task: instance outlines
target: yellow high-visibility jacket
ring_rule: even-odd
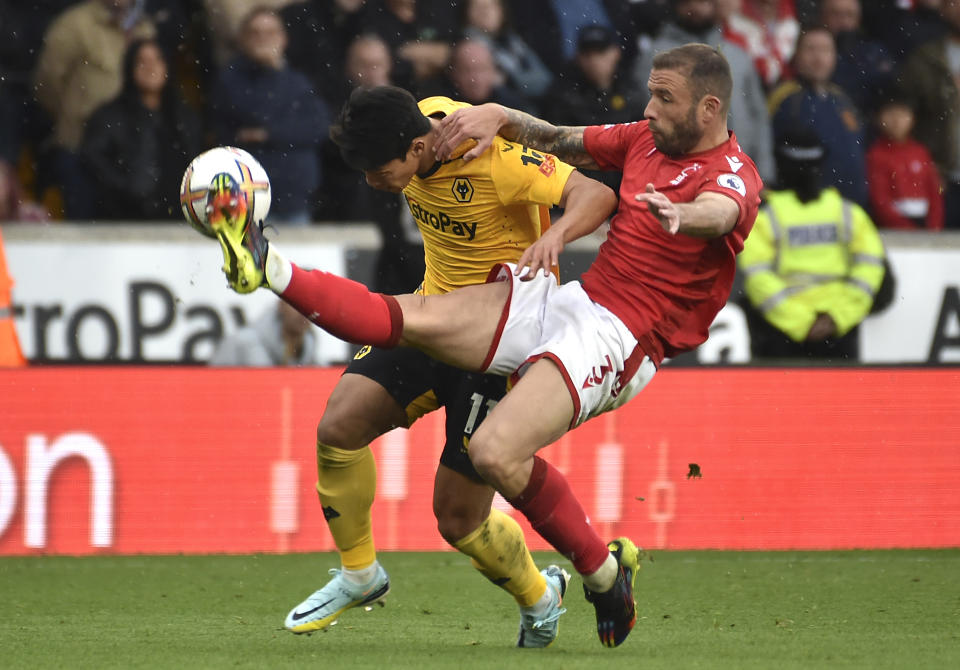
[[[745,290],[750,301],[770,323],[797,342],[805,339],[818,313],[830,314],[837,326],[839,335],[846,334],[866,317],[883,279],[885,250],[874,224],[864,210],[856,204],[842,198],[835,188],[826,188],[815,201],[802,204],[793,191],[767,191],[753,228],[738,259],[738,264],[745,278]]]

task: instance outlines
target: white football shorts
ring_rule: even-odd
[[[640,392],[654,376],[656,367],[637,345],[636,338],[616,315],[590,299],[577,280],[558,285],[554,276],[541,273],[529,282],[514,276],[515,264],[500,264],[491,271],[488,281],[510,281],[511,291],[483,368],[485,372],[520,378],[532,362],[542,358],[550,358],[561,371],[575,406],[572,428],[593,417],[621,406]]]

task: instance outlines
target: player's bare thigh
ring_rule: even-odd
[[[545,358],[532,364],[520,380],[495,407],[477,429],[468,446],[471,460],[478,472],[508,499],[521,493],[529,480],[533,457],[539,449],[556,441],[567,432],[574,415],[574,404],[563,376],[554,362]]]
[[[435,358],[455,366],[470,370],[478,370],[486,358],[510,291],[510,282],[494,282],[461,288],[446,294],[429,296],[411,295],[396,296],[403,311],[404,324],[400,345],[416,347]]]
[[[343,449],[353,450],[362,448],[381,435],[397,427],[407,425],[407,417],[405,412],[384,387],[377,382],[363,375],[346,373],[340,379],[331,393],[317,429],[317,438],[320,443]]]

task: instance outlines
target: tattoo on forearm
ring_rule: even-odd
[[[580,168],[595,169],[599,166],[585,149],[583,139],[584,127],[555,126],[526,113],[515,110],[508,110],[508,124],[501,130],[506,138],[530,147],[553,154],[565,162]]]

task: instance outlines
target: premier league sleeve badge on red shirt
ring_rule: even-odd
[[[741,197],[746,197],[746,187],[744,181],[738,175],[730,173],[720,175],[717,179],[717,183],[722,187],[730,189],[739,193]]]

